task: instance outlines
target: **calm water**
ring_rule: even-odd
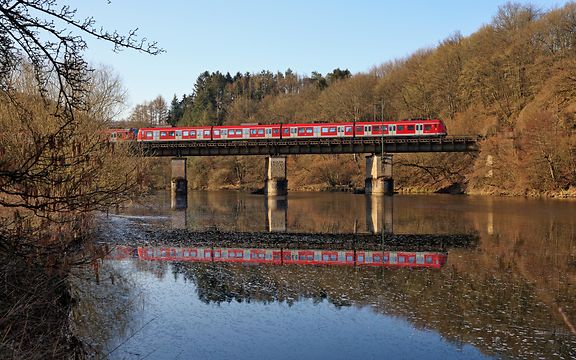
[[[170,261],[159,261],[150,255],[163,250],[148,246],[147,253],[137,251],[146,247],[145,241],[102,263],[99,270],[99,283],[83,284],[79,332],[92,339],[95,347],[112,358],[196,359],[263,358],[297,359],[404,358],[456,359],[511,358],[576,358],[576,201],[510,199],[457,196],[399,196],[380,198],[342,193],[289,194],[285,200],[268,200],[262,196],[231,192],[189,193],[188,210],[172,211],[167,194],[160,194],[145,204],[136,205],[111,218],[121,227],[137,221],[168,227],[233,231],[332,233],[387,233],[425,235],[470,235],[479,240],[419,251],[408,246],[362,255],[374,261],[377,255],[389,258],[389,265],[368,266],[357,264],[321,265],[299,261],[279,264],[248,262],[229,258],[225,261],[199,261],[183,258],[185,247],[174,247]],[[418,260],[399,265],[413,253]],[[428,259],[445,259],[439,263],[426,263]],[[259,249],[243,249],[247,254]],[[345,250],[340,249],[343,262]]]

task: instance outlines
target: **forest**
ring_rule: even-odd
[[[562,7],[544,13],[531,5],[508,3],[497,11],[490,23],[469,36],[454,33],[434,47],[419,50],[406,58],[394,60],[357,74],[338,68],[325,75],[315,72],[308,76],[302,76],[289,69],[284,72],[237,73],[205,72],[200,75],[189,95],[175,96],[168,105],[161,97],[135,108],[129,119],[137,123],[184,125],[212,125],[250,123],[294,123],[321,121],[331,122],[430,117],[444,120],[451,135],[477,135],[481,137],[480,150],[477,154],[440,154],[394,155],[395,189],[402,192],[461,192],[476,194],[574,196],[576,189],[576,3],[568,3]],[[363,185],[364,157],[351,155],[289,156],[288,167],[289,188],[293,190],[318,190],[340,188],[357,188]],[[193,158],[190,162],[191,186],[200,189],[253,189],[262,185],[264,160],[260,158]]]

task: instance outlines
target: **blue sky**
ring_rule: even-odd
[[[167,52],[155,57],[127,50],[117,54],[112,52],[112,46],[99,41],[89,40],[88,60],[95,66],[102,64],[110,66],[121,78],[128,92],[131,107],[161,95],[169,102],[175,93],[178,97],[191,93],[197,77],[203,71],[239,72],[284,71],[289,68],[301,75],[309,75],[313,70],[325,74],[336,68],[348,69],[353,73],[368,71],[371,67],[395,59],[406,57],[419,49],[436,46],[439,42],[457,31],[466,36],[478,30],[482,25],[490,23],[499,6],[508,1],[502,0],[385,0],[379,1],[363,0],[345,1],[303,0],[281,1],[165,0],[161,1],[139,0],[112,0],[110,5],[104,0],[75,2],[80,17],[93,16],[99,25],[122,32],[138,27],[141,35],[158,42]],[[523,1],[518,3],[531,3],[545,10],[562,5],[566,2],[543,0]]]

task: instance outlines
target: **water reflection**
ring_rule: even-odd
[[[141,247],[116,246],[109,256],[110,259],[117,259],[136,258],[143,261],[171,261],[261,264],[286,265],[336,265],[390,267],[431,268],[440,268],[447,262],[447,253],[438,252],[380,251],[374,251],[358,249],[339,250],[321,249],[248,248],[234,247],[230,248],[218,247],[153,247],[149,246]]]
[[[288,204],[286,196],[275,196],[273,197],[266,197],[267,230],[270,232],[287,232],[287,210]]]
[[[471,345],[488,357],[535,358],[576,358],[576,335],[573,330],[576,319],[576,202],[562,201],[441,196],[397,196],[389,204],[384,197],[379,201],[363,195],[341,194],[290,194],[284,203],[269,203],[265,197],[238,193],[191,193],[183,225],[196,230],[212,229],[261,232],[278,231],[284,237],[296,232],[357,234],[394,231],[393,241],[364,248],[354,246],[320,247],[298,243],[291,247],[282,247],[239,244],[213,244],[166,246],[134,245],[121,256],[142,274],[151,274],[139,286],[154,289],[154,294],[162,294],[174,287],[184,313],[195,312],[209,319],[191,329],[181,324],[183,331],[201,337],[206,331],[214,337],[207,346],[217,347],[219,341],[229,341],[217,334],[228,325],[219,322],[219,310],[236,321],[231,325],[237,332],[228,335],[265,351],[280,347],[291,335],[286,328],[298,334],[308,327],[315,313],[335,322],[322,332],[337,337],[342,319],[327,305],[350,311],[352,318],[362,317],[362,322],[352,337],[358,341],[322,339],[316,342],[291,340],[293,344],[337,350],[317,356],[334,356],[344,351],[340,344],[359,349],[358,354],[375,357],[377,347],[388,354],[393,353],[398,345],[383,338],[369,338],[380,328],[382,319],[402,319],[413,329],[404,333],[400,324],[392,325],[393,332],[403,333],[412,340],[401,348],[412,357],[419,346],[429,350],[423,355],[437,358],[482,357],[466,348]],[[383,259],[386,252],[390,254],[413,253],[415,266],[385,266]],[[348,253],[357,266],[329,266],[323,255],[346,259]],[[133,209],[128,212],[164,215],[163,201],[158,201],[154,211]],[[439,267],[416,266],[419,258],[426,263],[426,256],[436,255]],[[419,330],[440,335],[439,340],[422,345],[425,337]],[[359,266],[360,259],[376,261],[377,266]],[[241,348],[245,358],[259,355],[248,348]],[[271,343],[258,339],[256,333],[264,339],[277,336],[283,340]],[[279,318],[293,320],[280,326],[268,327],[264,324],[279,324]],[[290,263],[282,263],[286,251],[290,251]],[[220,327],[211,332],[210,322],[220,323]],[[197,259],[202,254],[204,261],[191,260],[194,249]],[[453,234],[476,234],[467,238]],[[171,304],[163,295],[154,295]],[[307,334],[316,340],[318,334]],[[454,347],[463,353],[451,352]]]

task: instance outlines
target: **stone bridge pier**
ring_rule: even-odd
[[[286,157],[276,156],[271,156],[266,159],[267,173],[267,177],[265,186],[264,193],[269,196],[283,196],[287,195],[288,183],[286,177],[287,170],[286,169]]]
[[[393,195],[394,188],[392,168],[392,155],[390,154],[378,155],[374,154],[366,157],[366,166],[365,189],[365,194],[373,194],[375,195],[380,194]]]
[[[186,162],[186,158],[173,158],[171,161],[171,208],[174,210],[187,208],[187,185]]]

